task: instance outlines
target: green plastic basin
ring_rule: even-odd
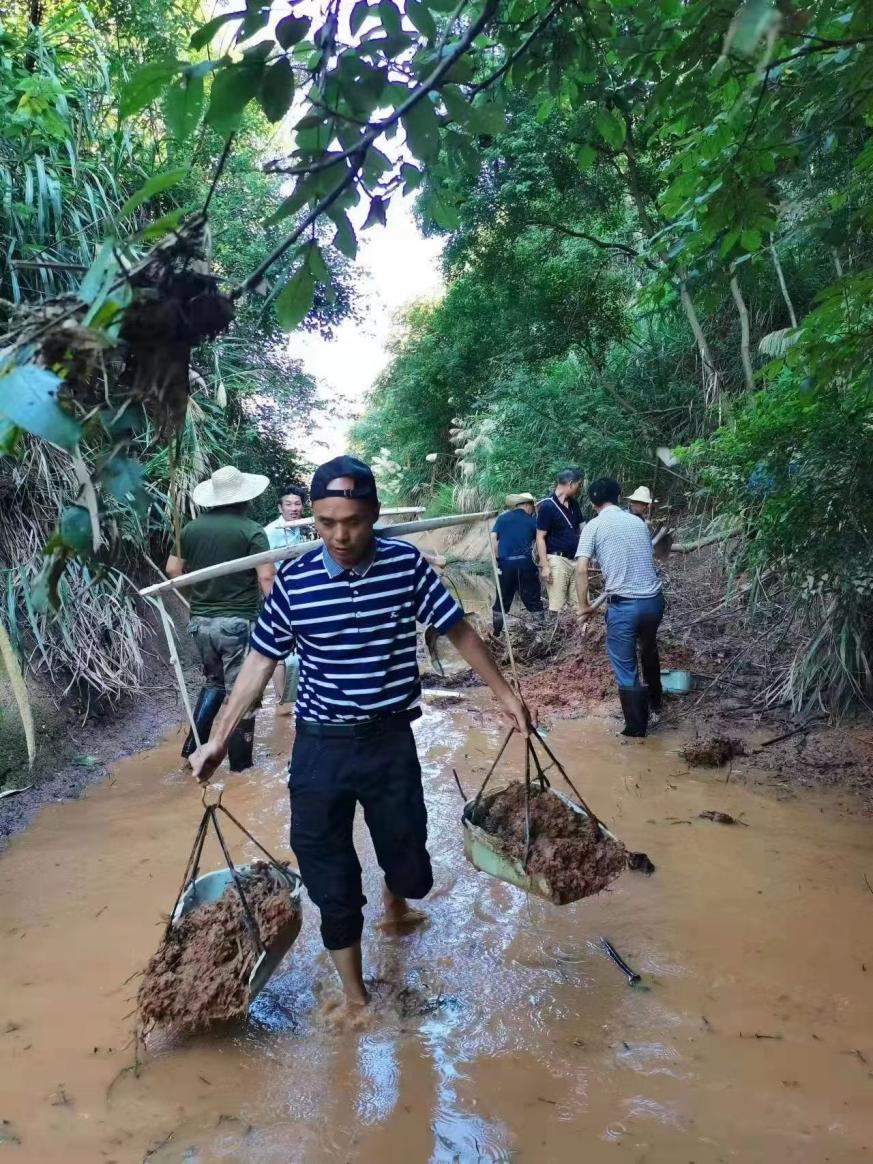
[[[559,901],[546,876],[526,872],[520,860],[507,855],[502,849],[500,841],[471,821],[475,798],[470,798],[463,807],[462,818],[465,856],[475,868],[497,879],[508,883],[557,905],[571,903]],[[576,813],[585,817],[589,815],[581,806],[564,794],[552,788],[547,790],[545,794],[558,797]],[[601,835],[616,839],[611,832],[599,823]],[[486,799],[495,794],[490,792]]]

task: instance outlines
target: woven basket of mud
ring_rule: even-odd
[[[601,892],[625,869],[628,855],[623,844],[602,824],[577,793],[579,804],[551,786],[531,740],[526,745],[525,778],[485,794],[484,790],[496,765],[496,760],[477,795],[465,803],[462,816],[465,856],[478,870],[558,905],[566,905]],[[572,787],[572,783],[557,759],[537,735],[551,760]],[[537,772],[531,779],[531,765]]]

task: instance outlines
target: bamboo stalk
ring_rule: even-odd
[[[165,634],[171,663],[173,667],[181,696],[196,745],[200,747],[201,743],[189,699],[183,671],[176,648],[173,628],[161,598],[155,598],[155,604],[159,611]]]
[[[321,546],[322,542],[318,540],[266,551],[187,573],[177,578],[149,586],[139,591],[140,597],[151,597],[173,590],[194,585],[210,579],[255,568],[263,564],[283,561],[297,557]],[[406,534],[412,534],[429,530],[473,523],[483,520],[490,520],[498,512],[493,510],[463,515],[453,515],[403,523],[390,527],[390,536],[394,538]]]

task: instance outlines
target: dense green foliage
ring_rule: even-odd
[[[88,537],[138,496],[135,448],[155,439],[174,479],[192,429],[185,344],[170,376],[119,345],[154,297],[210,307],[190,329],[194,368],[205,367],[207,390],[244,393],[249,362],[266,352],[273,384],[288,378],[275,327],[324,326],[349,306],[348,271],[360,231],[384,223],[396,192],[418,190],[422,223],[448,233],[446,297],[414,311],[357,437],[364,449],[396,464],[395,483],[424,495],[454,483],[466,505],[511,487],[544,488],[552,471],[568,460],[640,481],[654,479],[657,446],[692,445],[687,461],[705,501],[745,523],[744,564],[812,580],[817,593],[835,595],[827,504],[807,515],[808,538],[798,531],[799,481],[813,467],[833,483],[834,426],[804,419],[839,414],[849,448],[864,445],[867,365],[873,23],[869,4],[815,0],[802,9],[768,0],[635,4],[622,0],[419,0],[337,3],[299,15],[253,0],[192,30],[185,9],[168,5],[165,14],[102,0],[95,17],[114,47],[84,63],[72,33],[62,69],[91,69],[118,99],[74,139],[85,146],[79,184],[58,146],[47,147],[28,187],[26,128],[12,118],[11,209],[27,232],[15,234],[15,254],[49,245],[48,215],[70,233],[57,190],[92,191],[92,224],[75,234],[94,261],[67,314],[88,330],[87,341],[120,355],[121,371],[100,372],[53,348],[33,320],[8,326],[0,378],[0,439],[14,452],[24,431],[66,451],[74,466],[99,425],[112,445],[59,530],[53,553],[62,561],[88,559]],[[22,18],[19,63],[3,72],[6,111],[35,100],[50,137],[71,108],[82,124],[93,84],[30,93],[41,51]],[[159,239],[164,250],[147,270],[148,294],[122,271]],[[851,618],[860,652],[866,651],[867,597],[851,585]],[[113,427],[132,401],[143,402],[149,426],[123,438]],[[856,657],[832,653],[856,694],[869,682]],[[863,505],[848,556],[863,558],[869,511]],[[275,408],[299,412],[310,401],[305,387]],[[264,173],[258,165],[268,124],[278,128]],[[240,353],[233,377],[209,362],[231,358]],[[49,275],[38,271],[31,293],[50,292]],[[108,403],[105,415],[93,411],[97,389]],[[99,234],[114,240],[93,254]]]

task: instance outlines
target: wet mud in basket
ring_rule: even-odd
[[[137,998],[142,1031],[163,1027],[191,1031],[245,1015],[249,1005],[249,977],[260,952],[248,928],[239,892],[232,882],[218,901],[196,907],[171,926],[148,965]],[[262,945],[267,949],[296,919],[299,909],[283,885],[275,880],[267,863],[255,862],[241,880],[247,903],[257,924]]]
[[[627,853],[621,842],[603,834],[590,818],[575,811],[557,795],[533,785],[530,792],[530,850],[526,867],[528,872],[545,876],[553,892],[556,904],[564,904],[602,892],[626,867]],[[523,782],[516,782],[503,789],[483,797],[472,821],[496,840],[505,855],[523,863],[525,852],[525,788]]]

